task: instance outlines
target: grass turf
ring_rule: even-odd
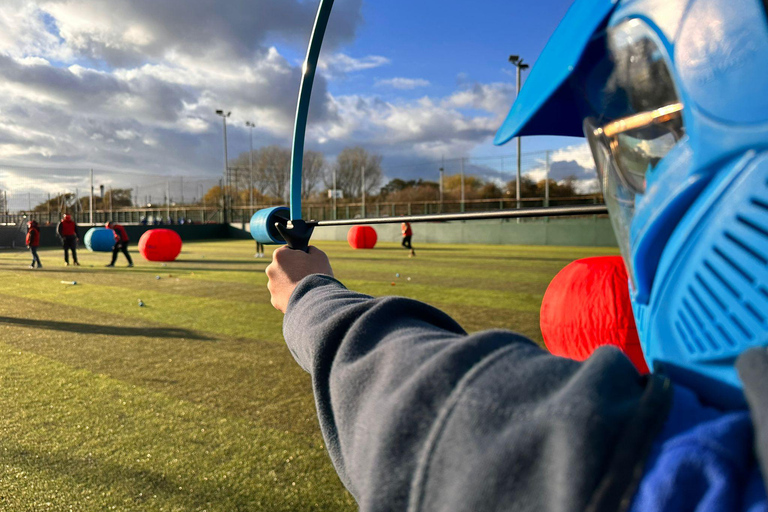
[[[270,307],[264,272],[268,259],[253,259],[253,243],[245,241],[189,243],[177,261],[166,265],[141,261],[135,254],[136,268],[104,268],[109,255],[81,251],[81,267],[63,267],[60,250],[40,250],[44,269],[27,270],[28,252],[0,252],[0,435],[0,510],[57,510],[224,511],[249,510],[355,510],[354,500],[342,487],[326,455],[315,414],[309,378],[293,361],[280,335],[282,315]],[[541,343],[537,317],[541,299],[551,278],[572,259],[616,252],[610,249],[504,246],[423,246],[411,260],[396,244],[382,244],[372,251],[352,251],[344,243],[320,242],[319,246],[329,254],[337,277],[352,289],[372,295],[398,294],[426,301],[448,312],[470,332],[495,327],[514,329]],[[74,287],[60,281],[78,281]]]

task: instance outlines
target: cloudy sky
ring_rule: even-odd
[[[218,176],[223,168],[221,119],[213,113],[217,109],[232,111],[229,126],[230,158],[248,149],[247,121],[254,122],[254,147],[272,144],[289,145],[303,57],[317,6],[316,0],[7,0],[0,3],[0,188],[31,187],[57,189],[83,181],[82,169],[94,168],[115,186],[134,183],[143,176]],[[383,155],[386,177],[432,177],[423,163],[442,158],[513,156],[513,145],[495,149],[490,141],[514,98],[514,69],[506,62],[509,53],[518,53],[533,63],[570,4],[570,0],[538,0],[534,2],[491,0],[470,3],[453,0],[337,0],[321,58],[321,71],[315,83],[307,146],[332,158],[345,146],[360,145]],[[523,152],[567,148],[558,153],[563,162],[584,160],[580,139],[534,138],[525,140]]]

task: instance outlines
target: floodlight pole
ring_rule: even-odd
[[[224,154],[224,183],[223,198],[224,202],[223,209],[223,218],[224,224],[228,224],[228,212],[229,192],[228,190],[230,185],[229,180],[228,156],[227,135],[227,119],[231,114],[231,112],[225,112],[222,110],[216,110],[216,114],[222,117],[223,121]]]
[[[93,168],[90,171],[90,199],[89,210],[90,224],[93,225],[94,223],[94,217],[93,213],[94,203],[94,179]]]
[[[516,187],[516,207],[521,209],[521,138],[516,136],[517,150],[517,164]],[[519,96],[521,87],[521,74],[522,70],[527,69],[530,65],[524,63],[522,58],[517,55],[509,55],[509,62],[513,64],[516,68],[516,100]]]
[[[249,160],[250,166],[249,189],[250,195],[249,197],[251,213],[253,213],[254,204],[253,183],[253,129],[256,125],[250,121],[246,121],[246,126],[249,127],[250,135],[250,147]]]

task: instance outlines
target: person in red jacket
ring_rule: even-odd
[[[43,268],[37,253],[37,249],[39,245],[40,236],[39,227],[37,221],[32,220],[28,222],[28,229],[26,237],[26,243],[32,255],[32,262],[29,268]]]
[[[406,222],[401,223],[402,241],[401,245],[410,250],[409,257],[415,256],[415,252],[411,245],[412,231],[410,223]]]
[[[65,214],[57,226],[57,233],[63,244],[65,265],[69,266],[69,251],[71,250],[72,254],[73,264],[79,266],[76,249],[79,238],[76,223],[69,214]]]
[[[113,230],[115,239],[115,243],[113,250],[111,263],[106,266],[109,267],[114,267],[117,258],[118,252],[122,252],[125,256],[128,262],[128,267],[133,267],[133,263],[127,248],[128,246],[129,238],[124,228],[120,225],[111,221],[106,223],[106,227]]]

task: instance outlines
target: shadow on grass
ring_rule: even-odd
[[[469,248],[457,247],[433,247],[428,244],[413,246],[414,251],[435,252],[460,252],[469,251]],[[374,252],[400,252],[407,255],[409,250],[399,245],[397,246],[377,246],[372,249],[359,249],[356,251],[363,252],[369,251]],[[322,244],[322,240],[317,243]],[[332,250],[335,248],[331,248],[328,250]]]
[[[251,259],[238,259],[226,260],[204,259],[180,259],[175,261],[173,265],[181,265],[190,263],[193,264],[211,264],[234,265],[241,265],[246,264],[257,263],[261,261],[268,261],[262,257],[261,259],[253,258]]]
[[[62,269],[44,267],[41,269],[36,269],[16,268],[11,270],[27,271],[35,273],[83,274],[90,275],[108,275],[123,276],[131,274],[135,274],[158,275],[162,276],[170,274],[174,277],[181,277],[187,275],[188,272],[193,272],[197,271],[202,272],[206,271],[225,272],[262,272],[266,267],[268,262],[263,260],[264,267],[254,266],[247,268],[233,268],[221,269],[206,267],[187,267],[182,265],[173,267],[154,268],[150,267],[134,267],[129,269],[123,266],[124,270],[119,266],[112,268],[82,266],[78,267],[60,268]]]
[[[105,325],[29,319],[0,316],[0,324],[9,324],[47,330],[56,330],[66,332],[84,334],[97,334],[117,336],[140,336],[158,338],[182,338],[205,341],[213,341],[213,339],[190,330],[178,328],[148,327],[126,327]]]
[[[199,509],[214,503],[225,503],[237,510],[249,510],[260,496],[249,495],[223,485],[218,488],[215,483],[194,481],[195,490],[189,489],[184,477],[174,478],[164,472],[132,466],[128,463],[113,462],[103,457],[75,456],[64,453],[53,453],[17,447],[5,447],[4,459],[24,470],[24,472],[43,478],[49,475],[56,479],[75,480],[82,489],[94,489],[94,495],[112,496],[94,502],[92,496],[86,496],[95,508],[106,509],[109,504],[122,502],[120,509],[126,506],[125,500],[132,500],[132,510],[155,510],[160,505],[176,505],[175,510],[180,504],[189,509]],[[19,510],[27,508],[22,500],[31,502],[34,498],[24,495],[18,502]],[[53,501],[53,505],[59,505],[63,508],[66,504]]]

